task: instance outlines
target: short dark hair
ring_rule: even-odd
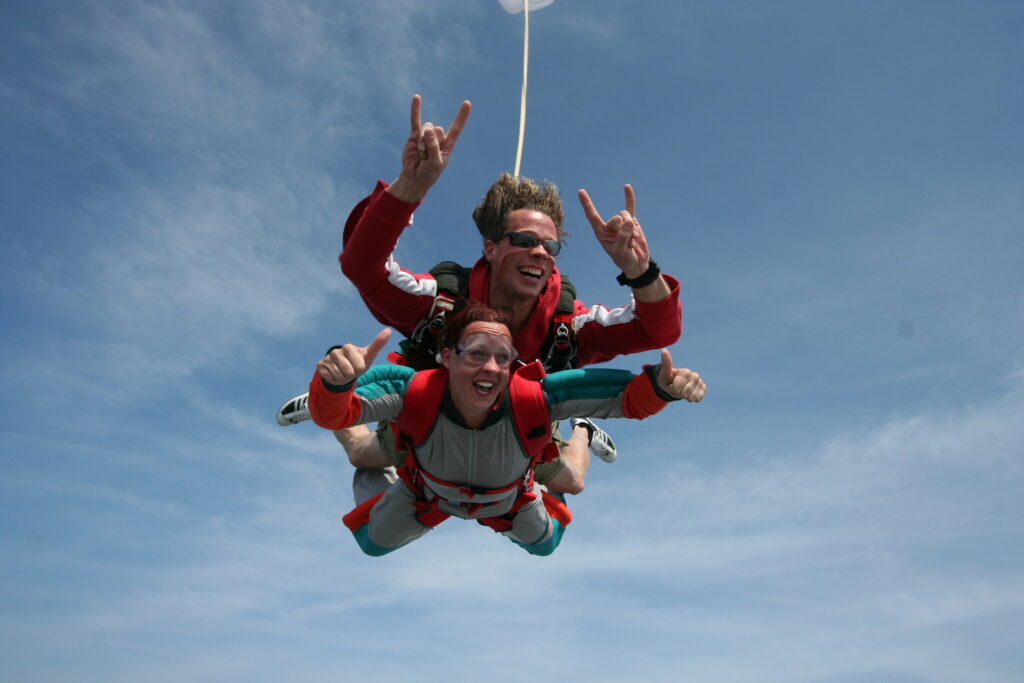
[[[447,322],[441,336],[441,348],[447,348],[454,349],[458,343],[464,331],[473,322],[484,322],[497,323],[503,325],[511,331],[509,319],[506,314],[476,301],[470,301],[463,309],[451,317]]]
[[[481,202],[474,210],[473,219],[484,239],[496,242],[500,241],[505,233],[505,222],[508,214],[519,209],[531,209],[543,213],[551,218],[556,228],[556,237],[562,239],[564,218],[562,205],[557,186],[550,182],[538,183],[529,178],[503,173],[495,183],[491,185]]]

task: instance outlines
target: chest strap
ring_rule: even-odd
[[[524,476],[502,487],[483,489],[446,481],[428,472],[416,459],[415,448],[425,442],[436,423],[448,381],[448,372],[443,368],[418,372],[406,389],[402,412],[392,424],[398,446],[405,454],[403,465],[398,470],[398,475],[416,498],[417,519],[425,525],[433,527],[451,516],[438,509],[440,498],[432,490],[428,500],[425,481],[456,489],[469,500],[477,495],[506,493],[518,489],[519,493],[508,515],[512,515],[524,505],[536,498],[534,471],[538,464],[552,460],[559,455],[558,447],[551,439],[550,416],[541,383],[545,373],[541,364],[536,362],[513,371],[509,381],[509,403],[519,441],[529,460]],[[473,515],[489,503],[472,503],[467,506],[467,514]],[[494,527],[489,523],[478,520],[483,524]]]

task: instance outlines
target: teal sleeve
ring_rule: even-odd
[[[408,386],[415,374],[413,370],[405,366],[387,365],[374,365],[358,379],[354,394],[360,402],[359,422],[363,424],[393,419],[399,415],[404,404],[404,397]]]
[[[628,371],[611,369],[578,369],[553,373],[543,380],[543,385],[551,419],[556,420],[578,417],[618,418],[624,417],[623,398],[626,387],[635,376]]]
[[[395,394],[404,395],[406,389],[415,374],[414,370],[409,367],[389,364],[372,365],[363,375],[358,378],[355,391],[356,395],[366,400],[373,400],[388,394]]]
[[[543,388],[549,398],[549,403],[556,404],[579,400],[599,400],[612,398],[618,396],[635,375],[627,370],[609,369],[574,369],[550,374],[542,382]]]

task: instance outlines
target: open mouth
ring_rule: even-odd
[[[494,382],[480,381],[474,381],[473,385],[477,392],[479,394],[483,396],[490,394],[494,387]]]
[[[518,272],[523,275],[540,280],[543,276],[543,270],[539,268],[529,266],[519,267]]]

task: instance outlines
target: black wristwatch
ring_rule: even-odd
[[[642,288],[651,284],[657,279],[661,272],[659,267],[653,259],[650,259],[648,268],[644,273],[637,277],[631,279],[626,277],[624,273],[620,273],[615,280],[621,285],[628,286],[634,288]]]

